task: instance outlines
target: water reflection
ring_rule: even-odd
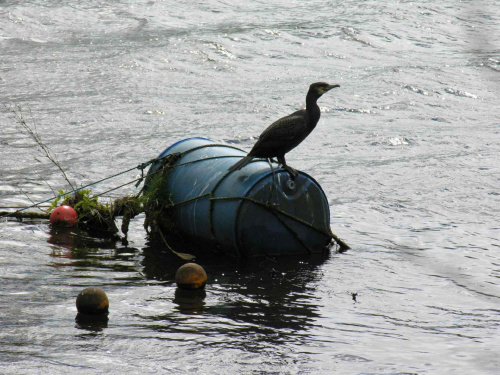
[[[198,314],[202,313],[206,304],[205,302],[206,294],[207,296],[205,289],[199,289],[189,290],[178,288],[177,287],[173,301],[177,305],[177,309],[182,313],[187,314]]]
[[[235,320],[277,329],[297,331],[306,329],[318,315],[313,295],[314,290],[310,285],[319,275],[319,268],[328,257],[322,256],[305,258],[267,259],[266,261],[240,265],[239,269],[234,271],[219,269],[219,277],[221,282],[219,290],[221,302],[207,311],[213,314],[227,316]]]
[[[175,250],[197,254],[197,263],[203,266],[208,276],[206,290],[196,291],[187,291],[176,289],[173,302],[177,311],[182,314],[200,315],[211,321],[210,325],[198,328],[209,333],[215,331],[223,335],[231,331],[248,330],[247,334],[259,334],[258,340],[280,342],[290,333],[307,330],[319,315],[314,295],[315,290],[311,283],[321,277],[321,267],[329,258],[329,254],[320,254],[312,256],[256,259],[243,259],[228,258],[222,255],[209,252],[201,253],[200,248],[194,249],[188,245],[176,244]],[[158,280],[172,281],[179,266],[184,263],[150,242],[144,250],[143,271],[146,278]],[[151,314],[142,317],[156,323],[150,328],[163,332],[168,331],[172,321],[184,322],[183,317],[160,310],[157,315]],[[217,322],[221,319],[228,323],[222,325]],[[259,337],[265,331],[266,337]],[[159,324],[163,320],[165,325]]]
[[[49,237],[47,242],[51,244],[52,250],[51,257],[61,260],[51,264],[56,267],[100,268],[107,268],[117,272],[138,272],[138,265],[135,258],[138,252],[138,248],[128,247],[119,247],[117,240],[107,237],[96,237],[82,229],[76,228],[71,228],[51,227],[49,233]]]
[[[50,227],[48,243],[60,247],[67,249],[71,251],[82,249],[96,248],[103,249],[116,249],[117,245],[117,241],[115,239],[98,237],[93,236],[84,230],[77,227],[70,228],[60,227]]]
[[[75,326],[76,328],[93,332],[99,332],[108,327],[108,314],[96,315],[89,315],[85,314],[77,313],[75,320]]]
[[[176,289],[174,281],[177,270],[184,262],[165,249],[161,243],[148,242],[142,250],[124,247],[118,242],[93,237],[83,230],[63,228],[51,229],[49,241],[53,246],[52,257],[61,260],[54,263],[57,267],[73,266],[73,278],[104,277],[103,272],[116,271],[115,275],[109,274],[115,286],[120,285],[127,288],[127,297],[115,306],[117,316],[127,316],[131,305],[135,311],[134,315],[141,320],[144,327],[162,337],[175,337],[181,332],[196,332],[209,340],[224,338],[227,345],[236,347],[243,345],[252,350],[280,343],[300,342],[308,338],[296,332],[308,332],[319,316],[319,307],[316,302],[314,282],[322,277],[322,266],[329,258],[329,253],[310,256],[280,258],[236,259],[212,252],[206,247],[176,242],[173,246],[176,251],[189,252],[197,255],[196,262],[203,266],[208,276],[206,288],[199,290],[188,290]],[[107,316],[97,320],[78,314],[75,319],[76,328],[97,333],[107,328],[108,321]],[[129,272],[128,277],[123,278],[123,272]]]

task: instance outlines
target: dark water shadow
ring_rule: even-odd
[[[173,303],[177,306],[177,310],[184,314],[193,315],[201,314],[205,309],[206,303],[205,301],[207,294],[206,290],[204,288],[191,290],[181,289],[183,288],[177,288],[174,296]]]
[[[88,268],[108,270],[119,272],[140,272],[140,267],[138,262],[130,261],[138,254],[139,249],[127,246],[122,244],[119,238],[113,237],[99,236],[77,227],[72,228],[56,227],[51,227],[49,233],[49,238],[47,242],[52,245],[52,251],[51,256],[55,259],[51,266],[60,267],[73,267],[81,269]]]
[[[264,335],[253,344],[259,346],[258,340],[268,343],[279,343],[286,339],[298,339],[294,332],[307,330],[320,315],[315,297],[314,281],[322,277],[322,265],[331,258],[331,253],[298,256],[237,259],[217,252],[208,246],[175,241],[171,245],[177,251],[195,254],[196,260],[207,272],[208,280],[204,290],[188,291],[177,289],[171,299],[175,309],[167,312],[163,310],[142,318],[159,323],[148,328],[164,332],[170,330],[172,320],[183,321],[179,316],[198,315],[213,322],[206,327],[207,331],[216,329],[219,318],[228,319],[235,324],[239,339],[247,335]],[[71,266],[75,270],[71,277],[87,277],[88,271],[95,277],[95,272],[118,272],[105,277],[116,279],[123,277],[123,272],[129,272],[129,276],[114,285],[130,287],[147,284],[151,280],[165,282],[165,288],[173,287],[177,269],[186,262],[175,256],[161,243],[148,241],[141,254],[139,249],[125,247],[118,241],[97,237],[77,228],[57,228],[50,231],[49,243],[59,250],[53,254],[56,266]],[[77,315],[76,328],[98,333],[107,327],[107,319],[98,321]],[[128,266],[124,264],[122,252],[136,258]]]
[[[100,332],[107,328],[109,319],[107,314],[97,315],[89,315],[85,314],[77,313],[75,320],[75,327],[78,329],[84,330],[92,332]]]
[[[254,259],[237,259],[213,251],[206,247],[176,241],[173,246],[176,251],[197,254],[196,262],[207,271],[206,300],[205,293],[191,293],[178,289],[173,300],[180,312],[186,314],[199,314],[224,317],[239,322],[248,323],[253,327],[259,327],[265,331],[277,329],[293,332],[300,330],[306,330],[319,315],[314,296],[314,287],[310,283],[322,277],[321,266],[331,257],[330,253],[301,256],[256,258]],[[146,278],[156,280],[173,281],[177,270],[185,261],[180,260],[158,243],[149,242],[143,250],[143,273]],[[148,317],[155,320],[172,319],[170,314]]]

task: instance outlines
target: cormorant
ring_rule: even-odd
[[[286,164],[285,158],[285,154],[297,146],[312,132],[320,118],[320,109],[317,103],[317,99],[332,88],[339,87],[338,83],[332,85],[322,82],[317,82],[310,85],[306,98],[306,109],[299,110],[272,123],[259,137],[249,154],[229,168],[229,172],[241,169],[249,163],[255,158],[271,158],[276,157],[279,163],[295,178],[298,174],[295,170]]]

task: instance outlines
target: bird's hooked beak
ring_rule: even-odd
[[[322,96],[325,93],[334,88],[339,87],[341,86],[338,84],[328,85],[330,84],[323,83],[321,87],[317,88],[317,92],[318,96]]]
[[[326,92],[334,88],[340,87],[340,85],[338,84],[332,84],[334,85],[330,85],[323,90]]]

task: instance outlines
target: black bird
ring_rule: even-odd
[[[332,85],[322,82],[317,82],[310,85],[306,98],[306,109],[299,110],[272,123],[259,137],[249,154],[229,168],[229,171],[235,171],[241,169],[249,163],[255,158],[271,158],[276,157],[279,163],[295,178],[298,174],[295,170],[286,164],[285,158],[285,154],[300,144],[314,129],[320,118],[320,109],[317,103],[317,99],[333,88],[340,86],[337,84]]]

